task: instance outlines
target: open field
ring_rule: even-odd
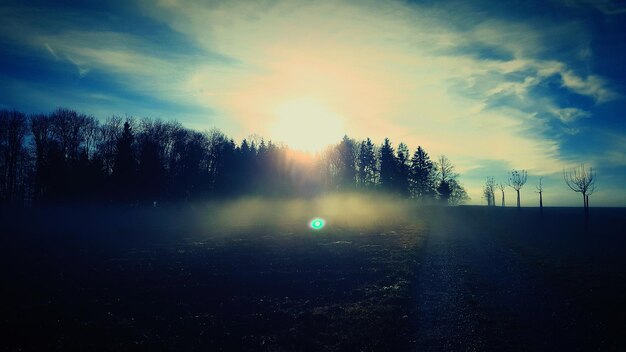
[[[134,350],[138,349],[311,351],[364,350],[524,350],[550,349],[573,350],[623,350],[626,346],[622,333],[626,327],[626,276],[625,209],[592,209],[589,222],[583,221],[581,209],[547,208],[541,216],[537,209],[490,209],[483,207],[411,209],[409,216],[387,222],[341,225],[331,222],[320,233],[309,229],[304,221],[252,226],[248,221],[217,226],[198,209],[185,208],[151,209],[54,209],[2,213],[3,286],[2,328],[8,338],[2,341],[2,350]]]
[[[584,221],[581,210],[573,208],[547,208],[542,216],[537,209],[488,209],[484,207],[469,207],[449,210],[431,218],[428,237],[421,249],[420,263],[422,268],[417,273],[418,339],[422,350],[623,350],[626,342],[623,333],[626,323],[626,305],[623,299],[626,288],[626,261],[623,254],[626,247],[623,229],[626,219],[624,209],[594,209],[588,222]]]

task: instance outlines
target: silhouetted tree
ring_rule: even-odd
[[[459,175],[454,171],[454,167],[447,156],[443,155],[438,158],[435,168],[437,184],[437,192],[439,195],[439,199],[446,204],[452,205],[456,205],[464,203],[470,199],[462,185],[458,182]]]
[[[133,149],[134,135],[132,125],[131,127],[132,120],[128,119],[124,123],[122,132],[116,143],[116,148],[114,158],[113,173],[112,171],[113,188],[118,200],[123,201],[130,201],[135,200],[135,184],[137,168],[137,164]]]
[[[77,161],[80,154],[80,150],[86,139],[86,129],[92,125],[92,118],[69,109],[59,108],[53,112],[50,116],[52,131],[59,146],[61,152],[64,158],[70,165]]]
[[[451,180],[455,178],[454,167],[446,156],[442,154],[439,158],[437,162],[436,168],[438,184],[437,187],[437,192],[440,199],[447,203],[448,203],[450,198],[452,194]]]
[[[446,204],[455,205],[463,203],[469,199],[469,198],[465,190],[458,181],[458,175],[454,170],[454,166],[446,156],[442,154],[439,158],[436,165],[437,192],[440,200]]]
[[[286,155],[288,151],[286,147],[277,145],[268,140],[266,156],[266,164],[268,177],[266,181],[268,185],[268,194],[275,194],[286,195],[289,189],[289,183],[284,181],[289,179],[291,175]]]
[[[52,141],[52,135],[51,124],[48,116],[41,114],[30,116],[31,126],[31,130],[35,147],[35,183],[33,195],[34,202],[40,202],[46,198],[49,178],[49,172],[52,165],[50,165],[49,155],[50,145]]]
[[[587,207],[587,210],[589,207],[589,196],[593,194],[595,190],[595,181],[594,184],[588,190],[585,197],[585,203]]]
[[[92,116],[88,116],[69,109],[60,108],[48,115],[34,115],[30,117],[31,123],[32,140],[35,146],[35,183],[32,194],[35,202],[45,200],[52,201],[79,200],[83,201],[88,200],[95,194],[95,188],[100,187],[93,182],[99,182],[96,157],[97,151],[96,147],[98,136],[98,122]]]
[[[569,172],[563,171],[564,175],[565,182],[570,189],[574,191],[582,194],[583,198],[584,205],[584,209],[586,214],[588,213],[589,203],[588,196],[595,191],[595,186],[596,176],[591,166],[588,171],[584,169],[585,167],[583,163],[579,168],[575,168],[573,171]]]
[[[361,142],[358,154],[357,163],[357,183],[361,189],[370,189],[374,187],[376,183],[376,175],[377,171],[376,162],[376,156],[373,143],[368,137],[366,140]]]
[[[268,179],[270,172],[268,168],[269,159],[268,154],[268,148],[266,144],[264,139],[261,139],[258,145],[256,161],[254,166],[256,179],[255,184],[255,189],[259,190],[262,194],[266,192],[270,191],[268,184]],[[318,171],[324,169],[319,166]]]
[[[467,193],[465,189],[459,182],[457,178],[450,179],[448,183],[451,191],[450,195],[448,199],[448,204],[453,205],[457,205],[462,204],[470,200],[470,198]],[[457,176],[458,178],[458,173]]]
[[[445,155],[442,155],[438,158],[436,168],[437,172],[437,176],[440,181],[446,181],[456,177],[453,164],[450,161]]]
[[[171,146],[171,138],[172,126],[159,120],[155,120],[143,119],[140,124],[139,133],[137,134],[138,150],[138,177],[141,182],[137,185],[140,198],[151,203],[158,200],[160,201],[166,187],[166,176],[165,163],[168,158],[168,151]]]
[[[488,207],[489,206],[495,206],[495,192],[496,186],[495,181],[493,177],[487,177],[485,184],[483,188],[483,196],[487,202]]]
[[[355,141],[351,139],[346,135],[345,135],[337,147],[337,165],[339,181],[339,188],[342,190],[353,190],[356,184],[356,164],[357,150]]]
[[[237,153],[236,158],[238,159],[235,166],[236,168],[234,177],[236,178],[235,183],[239,192],[244,193],[252,191],[251,187],[253,175],[254,161],[256,157],[256,152],[246,139],[243,139],[239,147],[236,149]]]
[[[396,176],[397,171],[396,160],[394,150],[389,139],[385,138],[384,142],[380,148],[380,158],[380,174],[379,179],[381,188],[387,190],[394,190],[394,180]]]
[[[342,162],[340,153],[338,149],[338,145],[329,145],[320,156],[323,171],[321,176],[324,180],[325,189],[331,191],[338,191],[341,187],[343,181],[342,168]]]
[[[539,194],[540,210],[542,213],[543,211],[543,186],[542,181],[543,177],[540,177],[538,185],[536,187],[537,191],[535,191]]]
[[[212,136],[211,157],[211,164],[213,176],[213,194],[220,196],[226,196],[235,194],[237,181],[235,172],[236,168],[237,156],[236,145],[233,140],[228,138],[217,130]]]
[[[505,195],[504,191],[506,186],[505,185],[504,183],[500,183],[496,185],[498,186],[497,187],[501,192],[501,206],[504,207],[505,207]]]
[[[0,110],[0,203],[11,204],[23,200],[23,191],[26,161],[28,156],[24,147],[24,141],[28,129],[25,115],[19,111]]]
[[[400,143],[397,150],[396,163],[397,167],[395,183],[397,188],[400,195],[408,197],[410,194],[409,180],[410,172],[410,153],[408,148],[406,144]]]
[[[510,175],[508,185],[517,191],[517,208],[520,208],[521,205],[520,200],[520,189],[524,186],[527,181],[527,170],[512,170]]]
[[[411,160],[410,179],[411,195],[414,197],[422,200],[433,197],[435,193],[435,188],[434,184],[435,180],[435,167],[429,156],[420,145],[418,147]]]
[[[437,192],[439,196],[439,199],[443,201],[445,204],[449,203],[449,199],[451,198],[452,193],[452,189],[449,181],[439,181],[439,183],[437,187]]]
[[[103,170],[105,174],[110,176],[113,172],[118,141],[123,131],[124,125],[124,120],[118,116],[111,116],[99,127],[96,148],[99,158],[101,158],[103,166]]]
[[[207,196],[209,189],[207,184],[208,174],[208,141],[206,135],[196,132],[187,132],[183,151],[181,153],[179,164],[179,178],[173,181],[177,185],[182,185],[182,192],[179,193],[186,199],[193,197],[197,198],[201,196]],[[254,165],[249,166],[252,169]],[[254,153],[254,149],[250,152]]]

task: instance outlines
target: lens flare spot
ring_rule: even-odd
[[[312,220],[311,220],[309,224],[309,227],[312,229],[317,230],[321,230],[325,225],[325,220],[320,218],[316,218]]]

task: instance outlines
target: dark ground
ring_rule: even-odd
[[[187,209],[53,209],[2,213],[2,312],[0,350],[181,350],[354,351],[455,350],[466,351],[501,350],[626,350],[626,249],[626,209],[591,209],[590,222],[584,223],[581,209],[547,208],[541,217],[537,209],[489,209],[485,207],[421,209],[411,221],[365,229],[338,228],[332,225],[317,233],[299,224],[213,229],[202,220],[203,214]]]
[[[542,216],[537,209],[489,209],[478,207],[466,207],[442,213],[430,220],[430,232],[421,250],[417,297],[418,315],[417,337],[419,350],[434,351],[447,350],[462,351],[507,350],[530,351],[540,350],[555,351],[626,351],[626,300],[626,261],[624,257],[626,246],[626,209],[593,209],[589,221],[585,222],[580,209],[547,208]]]

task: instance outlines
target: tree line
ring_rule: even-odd
[[[420,145],[412,155],[406,144],[400,143],[395,149],[389,139],[377,146],[368,138],[360,142],[347,136],[314,156],[302,154],[256,136],[236,142],[217,129],[201,132],[189,129],[174,121],[112,116],[101,122],[92,116],[61,107],[48,114],[29,115],[13,110],[0,110],[0,203],[4,205],[24,206],[66,202],[149,203],[201,200],[248,195],[273,196],[312,196],[325,192],[386,192],[425,202],[459,204],[469,199],[450,160],[445,155],[433,160]]]
[[[496,193],[498,189],[501,193],[501,206],[505,207],[505,196],[504,191],[507,186],[511,187],[516,191],[517,199],[517,208],[521,207],[520,191],[527,182],[529,173],[525,170],[514,170],[509,173],[508,183],[496,183],[494,177],[487,177],[483,189],[483,197],[486,201],[488,206],[496,206]],[[592,168],[586,169],[584,163],[580,167],[576,168],[569,172],[563,170],[563,176],[565,183],[569,189],[582,195],[585,214],[588,214],[589,204],[589,196],[595,192],[596,175]],[[544,190],[543,177],[540,177],[535,191],[539,196],[539,207],[542,212],[543,209],[543,196]]]

